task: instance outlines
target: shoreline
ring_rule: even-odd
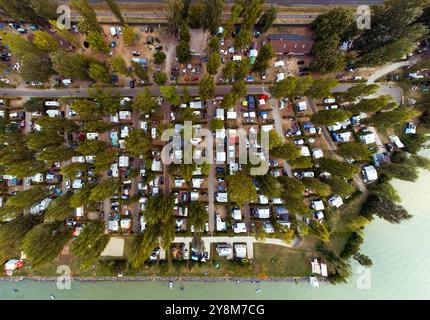
[[[208,282],[212,283],[233,282],[239,283],[244,282],[248,283],[273,282],[286,282],[293,283],[297,281],[297,283],[309,282],[309,277],[269,277],[265,279],[252,278],[248,277],[191,277],[183,276],[185,277],[174,276],[176,277],[148,276],[142,277],[71,277],[71,280],[82,282],[137,282],[139,281],[144,282],[148,281],[173,282]],[[21,277],[0,277],[0,282],[19,282],[23,281],[44,282],[56,282],[58,277],[33,277],[23,276]],[[319,283],[329,283],[328,279],[318,278]]]

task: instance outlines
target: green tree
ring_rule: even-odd
[[[98,184],[91,190],[91,194],[89,198],[92,201],[102,201],[107,198],[111,197],[114,194],[119,190],[120,184],[118,180],[116,179],[109,179],[104,181],[103,181]]]
[[[123,28],[123,37],[124,45],[126,46],[130,46],[135,44],[138,38],[138,36],[133,27],[129,26],[127,26]]]
[[[48,147],[44,149],[37,155],[37,159],[41,161],[47,161],[49,165],[53,165],[54,163],[59,162],[70,160],[75,154],[74,150],[71,148],[64,146],[57,146],[55,147]]]
[[[154,247],[158,242],[164,249],[168,249],[175,236],[175,218],[172,212],[174,205],[174,197],[170,194],[166,196],[162,193],[156,194],[156,196],[149,198],[145,206],[144,215],[147,226],[145,232],[136,236],[132,246],[131,252],[129,258],[129,264],[133,269],[137,269],[141,268],[149,257]]]
[[[256,176],[255,178],[257,182],[259,193],[264,195],[271,199],[280,197],[282,192],[283,191],[282,186],[278,181],[272,174],[268,173],[264,175]]]
[[[234,175],[227,176],[226,180],[229,192],[228,195],[231,202],[235,203],[241,207],[244,203],[257,200],[257,193],[256,188],[250,176],[243,172],[238,172]]]
[[[141,64],[137,62],[132,61],[131,63],[132,71],[133,69],[133,74],[141,80],[142,80],[147,83],[149,82],[149,78],[148,73],[144,66]]]
[[[330,96],[331,93],[333,88],[337,86],[338,82],[336,79],[323,78],[321,79],[316,79],[306,93],[306,95],[308,95],[316,99],[322,99],[322,98]]]
[[[220,119],[212,119],[210,125],[211,130],[212,132],[216,132],[217,129],[223,129],[224,127],[224,121]]]
[[[39,49],[45,51],[52,52],[58,49],[58,44],[56,40],[48,32],[40,30],[38,30],[34,32],[33,44]]]
[[[196,169],[196,165],[194,164],[179,164],[181,165],[176,164],[172,164],[170,167],[171,172],[172,172],[181,177],[186,181],[189,182],[192,180],[193,174],[193,173]]]
[[[52,66],[56,73],[63,77],[78,80],[84,80],[89,79],[88,69],[92,59],[80,54],[71,53],[60,50],[52,54],[51,53]]]
[[[204,100],[212,99],[214,97],[215,93],[215,86],[214,79],[213,77],[209,75],[205,75],[202,79],[199,85],[199,87],[200,97]]]
[[[368,148],[365,144],[355,142],[351,142],[349,143],[344,143],[340,145],[339,146],[339,152],[344,158],[348,159],[352,159],[358,161],[363,161],[369,159],[371,154]]]
[[[352,186],[342,178],[337,176],[333,176],[325,180],[325,184],[326,182],[330,187],[333,193],[333,194],[338,195],[344,198],[349,196],[352,195],[352,194],[354,190]]]
[[[269,43],[262,46],[257,57],[253,66],[253,71],[259,72],[263,72],[264,71],[268,68],[270,60],[274,58],[275,57],[275,53],[271,44],[272,43]]]
[[[189,41],[184,41],[182,39],[176,47],[176,54],[180,63],[185,63],[191,59],[191,51],[189,43]]]
[[[329,185],[316,178],[306,178],[302,180],[302,181],[310,193],[315,194],[321,197],[326,197],[330,195],[331,193],[331,189]]]
[[[106,0],[106,2],[108,5],[111,11],[119,21],[123,24],[125,24],[125,21],[122,14],[120,9],[117,3],[113,0]]]
[[[220,47],[220,39],[216,36],[212,36],[209,41],[208,44],[210,54],[217,53],[219,51]]]
[[[311,122],[316,125],[327,126],[335,124],[336,122],[340,122],[345,120],[351,117],[353,115],[349,112],[341,109],[336,109],[334,110],[323,110],[316,113],[311,116]]]
[[[79,24],[79,29],[82,33],[87,34],[91,31],[97,31],[101,32],[101,28],[98,22],[96,13],[87,0],[72,0],[70,3],[73,9],[75,9],[83,19]]]
[[[104,53],[108,53],[110,52],[110,48],[108,44],[106,42],[102,33],[98,31],[90,31],[87,36],[86,39],[92,49],[99,52]]]
[[[70,206],[74,208],[78,208],[82,206],[85,206],[91,203],[92,201],[90,198],[94,185],[88,184],[79,189],[71,196],[70,201]]]
[[[374,126],[380,129],[387,129],[396,126],[405,122],[410,118],[410,113],[405,107],[401,107],[393,111],[377,113],[371,117],[363,120],[363,124]]]
[[[317,238],[324,242],[329,242],[330,240],[330,236],[329,232],[324,224],[320,224],[314,220],[311,220],[309,223],[309,232]]]
[[[224,4],[224,0],[204,0],[205,7],[204,10],[204,24],[205,28],[211,32],[211,34],[216,34],[218,30],[218,27],[221,26],[222,22],[222,15]]]
[[[269,30],[275,20],[277,15],[277,11],[278,11],[276,7],[272,5],[272,6],[265,11],[258,21],[256,26],[260,33],[264,33]]]
[[[182,15],[184,7],[184,1],[182,0],[166,0],[165,3],[165,7],[164,12],[166,12],[168,23],[169,29],[172,33],[176,34],[178,31],[182,23]]]
[[[21,210],[28,208],[46,198],[51,193],[45,186],[39,185],[30,189],[20,192],[15,195],[10,197],[7,201],[7,206]]]
[[[286,143],[281,145],[274,147],[271,151],[272,156],[283,159],[288,162],[289,161],[297,159],[300,155],[300,149],[296,147],[296,145],[292,143]]]
[[[165,61],[166,57],[165,53],[163,51],[157,50],[153,55],[154,59],[154,63],[158,65],[160,65]]]
[[[142,129],[136,129],[132,131],[126,139],[126,146],[125,144],[126,149],[132,156],[136,156],[137,157],[141,155],[146,155],[150,151],[152,146],[151,143],[151,139],[149,135]]]
[[[89,69],[89,77],[93,80],[97,82],[97,81],[105,83],[109,83],[111,80],[111,76],[108,69],[104,64],[96,63],[91,63]]]
[[[179,105],[181,101],[180,96],[176,91],[176,88],[173,86],[161,86],[160,88],[160,92],[161,94],[170,104],[178,106]]]
[[[371,267],[373,264],[372,260],[367,256],[358,252],[356,253],[355,253],[353,257],[360,265],[368,267]]]
[[[21,61],[22,65],[20,73],[23,81],[38,82],[46,83],[54,73],[52,68],[52,64],[48,56],[44,54],[40,53],[35,54],[33,53],[28,53],[22,57]]]
[[[359,172],[358,168],[352,164],[331,159],[327,158],[320,158],[319,161],[321,171],[326,171],[332,174],[333,175],[335,175],[347,178],[353,178],[351,177]]]
[[[392,102],[392,97],[390,96],[384,95],[377,98],[368,99],[364,99],[362,100],[351,108],[351,111],[355,114],[359,114],[360,112],[367,113],[372,112],[376,112],[380,111],[386,107],[386,106]]]
[[[289,197],[300,197],[304,194],[305,190],[305,185],[300,180],[286,176],[281,176],[277,178],[281,185],[282,186],[284,195],[285,195]]]
[[[84,269],[89,268],[92,264],[96,263],[101,254],[106,247],[109,242],[110,238],[108,234],[105,234],[105,222],[101,220],[89,221],[91,222],[86,223],[83,229],[75,241],[73,242],[72,249],[73,254],[80,258],[81,258],[81,267]]]
[[[154,78],[155,83],[161,86],[165,84],[167,81],[167,77],[166,73],[158,71],[156,72],[155,72],[153,76]]]
[[[385,197],[381,197],[373,194],[371,194],[363,205],[361,210],[361,214],[366,218],[371,219],[375,215],[386,220],[391,223],[399,223],[412,217],[405,208],[401,206],[396,204],[391,200]]]
[[[205,225],[208,219],[208,213],[206,209],[204,204],[201,202],[192,202],[189,206],[189,210],[187,222],[190,232],[191,230],[191,226],[193,226],[195,234],[197,232],[203,232],[205,229]]]
[[[4,261],[8,259],[11,259],[20,255],[22,248],[22,242],[26,235],[34,226],[37,222],[37,220],[34,216],[30,215],[20,215],[14,219],[0,226],[0,258]]]
[[[132,106],[133,110],[142,112],[144,114],[150,114],[153,109],[157,108],[158,105],[156,101],[149,90],[149,89],[146,88],[143,92],[139,93],[135,98]]]
[[[110,63],[114,72],[127,76],[131,75],[130,74],[130,72],[127,66],[127,64],[125,60],[120,56],[113,56],[115,57],[111,58]]]
[[[44,223],[36,226],[28,232],[23,240],[22,245],[23,251],[25,252],[33,267],[36,267],[47,263],[55,259],[59,254],[69,239],[70,236],[65,227],[58,223]]]
[[[216,75],[221,64],[221,58],[218,52],[213,52],[210,56],[207,65],[207,69],[208,73],[212,75]]]
[[[184,103],[188,103],[192,101],[192,96],[190,95],[188,87],[184,87],[183,90],[182,94],[182,98],[184,102]]]
[[[63,221],[70,217],[74,214],[75,209],[70,206],[70,199],[73,193],[69,192],[63,195],[58,197],[50,203],[46,212],[45,216],[45,220],[50,221]]]
[[[410,181],[413,182],[417,180],[418,178],[418,173],[417,169],[413,164],[401,163],[388,163],[390,164],[385,164],[380,167],[380,171],[390,177],[406,181]]]
[[[76,151],[85,156],[97,155],[98,154],[105,151],[108,147],[106,143],[104,141],[98,140],[86,140],[82,142],[81,142],[77,148],[76,147]]]
[[[376,93],[379,88],[380,87],[376,84],[370,84],[362,83],[364,84],[359,84],[351,87],[346,91],[345,92],[337,93],[338,102],[343,103],[347,102],[351,103],[355,102],[358,99],[362,99],[362,98],[373,94]]]
[[[196,1],[191,3],[189,8],[188,21],[190,28],[201,29],[204,25],[204,15],[205,5],[203,1],[202,0],[198,0]]]

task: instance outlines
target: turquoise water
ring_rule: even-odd
[[[202,283],[192,282],[184,283],[184,292],[177,283],[171,291],[166,282],[108,282],[86,283],[72,282],[70,290],[57,290],[55,283],[48,283],[25,281],[16,283],[0,282],[0,299],[49,299],[51,294],[58,299],[245,299],[409,299],[430,299],[430,172],[424,170],[415,184],[402,181],[395,181],[394,185],[400,193],[403,205],[413,214],[413,218],[396,226],[381,220],[376,220],[365,229],[365,241],[361,251],[373,259],[373,266],[369,272],[363,271],[357,263],[353,264],[354,275],[348,284],[334,286],[330,285],[322,285],[318,288],[311,288],[309,284],[279,283],[262,283],[258,284],[242,283]],[[426,155],[430,157],[430,150],[426,150]],[[263,290],[258,293],[254,292],[259,288]],[[15,294],[12,289],[18,290]]]

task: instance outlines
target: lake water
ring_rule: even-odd
[[[16,283],[0,282],[0,300],[9,299],[48,299],[52,293],[57,299],[243,299],[247,300],[252,299],[430,299],[430,171],[422,171],[420,178],[415,184],[397,180],[393,183],[401,195],[402,203],[414,217],[396,226],[381,220],[375,220],[365,229],[365,242],[360,251],[373,259],[373,267],[368,271],[362,269],[357,263],[353,264],[354,275],[348,284],[332,286],[328,284],[322,285],[318,288],[311,288],[308,283],[299,284],[289,283],[261,283],[257,284],[245,283],[210,283],[192,282],[184,283],[184,292],[177,283],[171,291],[166,282],[108,282],[86,283],[73,282],[70,290],[57,290],[55,283],[24,281]],[[422,153],[430,158],[430,149]],[[254,292],[259,288],[263,290],[258,293]],[[19,290],[13,293],[13,289]]]

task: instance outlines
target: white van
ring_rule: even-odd
[[[60,105],[61,104],[57,101],[45,101],[45,106],[50,106],[59,107]]]
[[[117,35],[117,31],[116,27],[110,27],[110,32],[112,36],[116,36]]]

